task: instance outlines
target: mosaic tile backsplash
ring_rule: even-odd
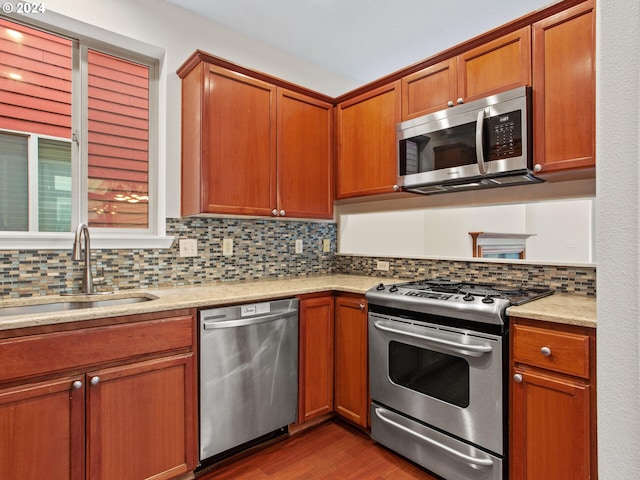
[[[232,281],[332,273],[336,241],[336,228],[335,223],[282,221],[227,218],[186,218],[182,219],[167,219],[167,235],[176,237],[170,249],[140,249],[112,250],[92,249],[92,259],[94,282],[99,291],[191,285],[223,281]],[[82,280],[82,263],[71,260],[71,244],[68,250],[26,251],[0,251],[0,298],[46,295],[78,290]],[[179,257],[179,242],[181,238],[197,239],[198,257]],[[222,238],[233,238],[233,256],[222,256]],[[295,239],[303,240],[303,253],[295,254]],[[322,252],[323,239],[330,239],[331,251],[327,253]]]
[[[545,286],[560,292],[596,297],[596,267],[578,267],[539,265],[532,265],[520,263],[503,263],[422,259],[346,256],[335,255],[335,271],[340,273],[379,276],[383,273],[387,276],[403,279],[447,278],[462,281],[497,283],[512,285]],[[380,272],[375,270],[377,260],[388,261],[390,267],[389,272]]]
[[[282,221],[230,218],[187,218],[183,219],[167,219],[167,235],[176,237],[170,249],[92,250],[92,263],[97,289],[102,291],[194,285],[223,281],[235,281],[335,273],[393,277],[404,279],[435,277],[446,277],[465,280],[510,283],[525,283],[529,285],[546,285],[558,291],[592,296],[596,294],[596,267],[567,267],[510,263],[497,263],[336,255],[336,227],[335,223]],[[82,262],[71,261],[71,244],[67,250],[19,251],[0,251],[0,298],[35,296],[73,291],[80,287],[82,276]],[[185,258],[179,256],[179,242],[181,238],[197,239],[199,257]],[[234,256],[222,256],[222,238],[234,238]],[[390,272],[375,271],[377,259],[390,262]],[[303,253],[295,254],[295,242],[298,238],[303,241]],[[331,250],[327,253],[322,251],[323,239],[330,239]]]

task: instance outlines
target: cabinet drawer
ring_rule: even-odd
[[[589,337],[585,335],[556,331],[520,325],[513,325],[514,343],[514,358],[515,362],[543,368],[584,378],[589,378]]]
[[[0,382],[41,375],[60,371],[77,370],[87,367],[159,352],[192,348],[193,342],[194,320],[192,316],[181,316],[129,323],[20,337],[0,341]]]

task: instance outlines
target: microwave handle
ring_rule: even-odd
[[[476,150],[477,162],[480,175],[486,175],[485,163],[484,158],[483,131],[485,114],[484,110],[480,110],[477,115],[476,130]]]

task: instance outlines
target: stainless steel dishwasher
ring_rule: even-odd
[[[200,311],[200,461],[206,459],[280,429],[294,422],[297,416],[298,366],[298,299],[289,299],[270,302],[248,304]]]

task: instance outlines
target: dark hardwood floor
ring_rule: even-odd
[[[242,454],[226,464],[214,465],[197,475],[198,480],[256,480],[267,479],[290,480],[296,479],[313,480],[334,480],[347,479],[376,480],[438,480],[415,465],[403,459],[376,443],[363,433],[340,422],[329,421],[248,454]]]

